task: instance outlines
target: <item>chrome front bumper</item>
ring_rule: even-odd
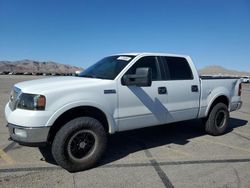
[[[11,139],[21,145],[30,146],[41,146],[46,145],[50,127],[24,127],[11,124],[8,124],[7,126],[9,130],[10,138]]]

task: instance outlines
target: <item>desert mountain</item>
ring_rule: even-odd
[[[23,73],[27,72],[32,73],[53,73],[64,74],[75,73],[76,71],[80,71],[84,70],[80,67],[62,64],[50,61],[43,61],[25,60],[22,60],[18,61],[0,61],[0,72],[6,72]],[[232,76],[250,76],[250,72],[231,70],[221,67],[222,66],[212,65],[214,66],[209,66],[202,69],[198,71],[200,75],[213,75]]]
[[[22,73],[26,72],[35,73],[60,73],[58,74],[65,73],[75,73],[75,71],[83,70],[82,68],[74,66],[62,64],[50,61],[43,61],[43,62],[31,60],[22,60],[18,61],[0,61],[0,72],[17,72]]]
[[[200,71],[198,71],[200,75],[214,75],[231,76],[250,76],[250,72],[239,71],[227,69],[223,67],[215,65],[211,66],[209,66],[199,70]]]

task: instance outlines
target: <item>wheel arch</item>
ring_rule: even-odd
[[[78,117],[85,116],[92,117],[98,120],[104,127],[107,132],[111,134],[115,132],[116,130],[115,122],[113,118],[108,114],[104,112],[104,110],[98,107],[91,105],[81,105],[79,106],[74,106],[70,108],[68,107],[63,110],[59,110],[59,112],[55,113],[48,122],[47,125],[51,127],[49,133],[47,140],[48,142],[52,142],[54,138],[55,135],[61,127],[71,120]]]
[[[206,116],[208,116],[208,115],[216,104],[220,103],[224,103],[229,109],[229,98],[225,95],[219,95],[215,97],[214,97],[207,109],[206,112]]]

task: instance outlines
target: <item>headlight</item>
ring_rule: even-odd
[[[46,99],[45,96],[41,95],[31,94],[22,93],[19,97],[17,103],[17,108],[25,109],[30,110],[45,110]]]

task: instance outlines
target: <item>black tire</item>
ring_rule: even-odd
[[[102,156],[105,151],[107,143],[107,135],[104,128],[101,123],[97,120],[93,118],[89,117],[81,117],[74,119],[64,125],[57,133],[52,144],[52,154],[54,158],[58,165],[67,170],[71,172],[75,172],[88,169],[96,165]]]
[[[205,120],[204,118],[203,121],[205,125],[205,129],[208,134],[215,136],[221,135],[225,133],[229,123],[229,112],[227,106],[223,103],[218,103],[213,107],[208,116]]]

